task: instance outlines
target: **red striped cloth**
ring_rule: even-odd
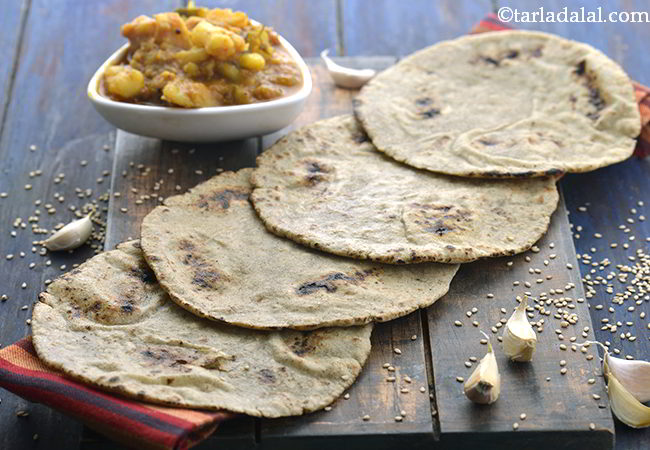
[[[214,432],[220,422],[233,416],[229,413],[219,412],[208,412],[177,408],[162,407],[118,397],[69,379],[44,365],[36,354],[30,338],[28,337],[10,346],[0,350],[0,386],[28,400],[47,405],[79,420],[89,427],[127,446],[142,449],[146,448],[165,449],[186,449],[198,443]]]
[[[635,150],[634,155],[640,158],[646,157],[650,155],[650,88],[633,81],[636,97],[638,103],[641,116],[642,128]],[[471,30],[471,34],[494,31],[513,29],[510,25],[499,20],[496,14],[492,13],[487,16],[481,21]]]

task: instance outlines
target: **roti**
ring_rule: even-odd
[[[415,167],[441,173],[471,177],[529,177],[550,175],[565,172],[585,172],[622,161],[632,155],[642,125],[632,83],[622,69],[613,61],[591,46],[544,33],[524,31],[501,31],[468,36],[440,43],[415,53],[377,76],[364,87],[355,102],[355,112],[376,147],[393,158]]]
[[[268,228],[275,233],[312,247],[339,255],[394,264],[428,262],[455,263],[469,262],[481,258],[515,254],[529,249],[546,231],[558,201],[555,179],[550,177],[515,180],[488,180],[451,177],[414,169],[393,161],[376,151],[352,116],[340,116],[309,125],[289,134],[259,156],[251,181],[255,187],[252,198],[256,210]]]
[[[313,250],[267,231],[248,200],[252,187],[249,180],[252,169],[221,174],[199,185],[186,194],[165,199],[165,204],[156,208],[143,220],[141,244],[147,261],[173,301],[197,315],[249,328],[286,328],[309,329],[327,326],[348,326],[393,319],[430,305],[447,292],[459,265],[429,263],[402,267],[345,258]]]
[[[181,407],[231,411],[261,417],[276,417],[302,414],[325,407],[344,392],[358,376],[370,350],[371,324],[362,327],[326,328],[310,332],[290,331],[255,331],[212,322],[194,316],[171,302],[147,265],[137,242],[122,243],[116,250],[99,254],[51,284],[35,306],[32,319],[33,343],[41,360],[71,377],[106,390],[145,401]]]

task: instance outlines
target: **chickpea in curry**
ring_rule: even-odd
[[[130,44],[124,60],[107,68],[103,75],[100,88],[104,95],[118,101],[143,104],[192,108],[246,104],[266,101],[289,95],[299,90],[302,84],[301,72],[272,29],[250,21],[245,13],[228,9],[189,8],[180,11],[157,14],[153,17],[141,16],[122,26],[121,33],[128,39]]]

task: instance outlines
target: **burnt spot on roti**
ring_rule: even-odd
[[[416,217],[413,222],[419,226],[423,231],[434,234],[438,236],[442,236],[455,231],[465,231],[468,229],[463,225],[471,222],[472,213],[470,211],[457,206],[451,205],[421,204],[416,203],[411,205],[416,213]]]
[[[195,269],[192,280],[193,284],[205,289],[210,288],[215,288],[217,284],[222,278],[221,273],[215,269],[207,268],[200,266]]]
[[[306,167],[308,172],[311,173],[322,173],[327,172],[324,168],[319,162],[311,161],[306,163]]]
[[[193,251],[195,248],[194,244],[190,241],[186,239],[183,239],[179,241],[179,245],[178,246],[180,250],[187,251]]]
[[[223,209],[228,209],[233,201],[246,201],[249,197],[249,192],[235,189],[224,189],[212,193],[209,195],[202,194],[198,203],[198,208],[207,209],[211,207],[217,207]]]
[[[129,314],[133,312],[134,311],[134,307],[132,303],[128,301],[121,306],[122,313],[123,312]]]
[[[494,139],[486,138],[481,138],[483,139],[479,139],[478,142],[485,146],[493,146],[497,144],[497,143]]]
[[[537,58],[542,56],[542,47],[541,46],[536,48],[531,51],[531,57]]]
[[[268,369],[262,369],[258,371],[258,373],[262,382],[266,384],[274,384],[276,381],[276,377],[272,370]]]
[[[313,186],[321,182],[327,180],[326,175],[332,171],[332,168],[326,164],[320,161],[308,159],[303,162],[303,166],[306,172],[306,173],[303,177],[303,182],[308,186]]]
[[[500,65],[500,61],[494,58],[487,56],[482,56],[481,59],[486,63],[494,66],[498,66]]]
[[[434,101],[429,97],[423,97],[416,99],[415,102],[417,106],[425,106],[429,105]]]
[[[130,275],[134,277],[147,284],[152,284],[156,282],[156,277],[152,270],[148,267],[133,267],[130,271]]]
[[[600,117],[600,112],[607,106],[606,102],[603,98],[600,90],[597,85],[595,75],[587,70],[586,60],[581,60],[575,67],[574,74],[583,79],[583,83],[587,90],[588,98],[588,103],[592,106],[592,110],[586,112],[585,116],[594,121]]]
[[[300,336],[296,336],[293,340],[289,346],[292,352],[296,355],[302,357],[312,352],[317,348],[319,337],[320,335],[317,333],[312,333],[306,332]]]
[[[505,58],[510,59],[514,59],[518,57],[519,55],[519,51],[515,50],[511,50],[506,53]]]
[[[117,376],[112,376],[114,377],[110,377],[108,380],[109,383],[114,383],[119,382],[120,378]]]
[[[373,268],[362,271],[356,271],[352,276],[341,272],[332,273],[319,280],[303,283],[296,289],[297,295],[308,295],[320,291],[331,293],[336,291],[339,285],[346,284],[352,284],[357,285],[359,281],[363,281],[374,272]]]
[[[424,118],[432,118],[440,114],[440,109],[436,108],[432,108],[425,111],[420,112],[419,115]]]

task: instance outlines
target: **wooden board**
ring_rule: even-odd
[[[575,344],[595,339],[572,243],[564,205],[563,200],[554,214],[548,234],[538,242],[539,253],[530,251],[514,257],[485,260],[462,266],[445,298],[428,309],[430,343],[442,446],[446,448],[469,448],[476,438],[486,445],[499,446],[513,446],[525,444],[525,448],[546,448],[550,445],[569,449],[577,442],[590,449],[612,449],[614,442],[614,426],[608,405],[604,382],[601,376],[597,349],[592,345],[585,354],[578,348],[572,352],[570,338],[575,337]],[[538,333],[537,349],[532,363],[512,363],[507,360],[497,339],[504,332],[500,320],[509,318],[516,304],[515,296],[523,297],[527,291],[538,299],[544,291],[551,300],[567,299],[567,304],[559,309],[577,314],[578,322],[563,329],[560,320],[554,317],[558,310],[553,304],[544,306],[552,315],[541,315],[535,310],[531,322],[544,318],[543,331]],[[471,355],[481,359],[486,351],[486,345],[480,345],[480,329],[491,336],[502,378],[500,399],[491,406],[476,406],[464,398],[463,385],[455,379],[459,376],[467,379],[475,367],[467,368],[464,364]],[[566,360],[567,374],[561,375],[560,360]],[[465,314],[473,308],[479,309],[470,318]],[[519,423],[519,431],[513,432],[513,422]],[[586,382],[590,378],[596,378],[596,383],[591,385]],[[589,423],[595,423],[596,431],[589,430]],[[522,412],[528,415],[524,421],[519,418]],[[531,268],[540,270],[541,274],[529,272]],[[575,284],[575,288],[565,289],[569,283]],[[560,341],[556,330],[560,331],[564,339]],[[600,400],[594,401],[593,394],[601,396]],[[567,345],[567,350],[560,350],[561,344]],[[511,267],[506,266],[508,261],[514,262]],[[456,326],[454,321],[460,321],[462,326]],[[560,288],[561,293],[550,293]]]
[[[392,0],[373,0],[372,5],[372,13],[368,13],[368,2],[364,0],[343,0],[341,4],[343,23],[342,29],[344,56],[379,55],[404,56],[441,40],[454,38],[466,34],[476,22],[482,19],[492,6],[490,0],[439,0],[434,2],[429,0],[411,0],[399,4]]]
[[[613,295],[606,292],[606,286],[593,284],[598,276],[606,277],[612,271],[618,272],[616,264],[635,265],[628,257],[636,257],[637,249],[644,250],[647,255],[650,244],[644,239],[650,236],[650,161],[635,158],[591,173],[566,176],[561,183],[566,195],[570,221],[573,225],[574,238],[577,254],[589,254],[597,262],[607,259],[613,263],[609,267],[597,266],[581,263],[580,268],[583,276],[590,275],[591,280],[585,280],[593,285],[595,292],[588,300],[591,306],[590,311],[596,330],[596,339],[602,342],[611,342],[612,348],[622,352],[619,356],[628,355],[638,359],[650,360],[650,343],[647,326],[650,321],[650,304],[643,295],[640,305],[632,297],[621,304],[612,303]],[[616,448],[635,450],[646,449],[650,440],[650,428],[633,430],[616,420]],[[613,333],[607,329],[601,329],[604,320],[625,325]],[[623,290],[627,285],[614,280],[612,284],[615,293]],[[620,332],[631,333],[637,340],[621,339]],[[619,228],[621,224],[632,230],[627,233]],[[641,215],[649,218],[643,221],[638,220]],[[580,211],[578,207],[587,207],[586,211]],[[617,248],[611,248],[611,243],[617,243]],[[628,223],[627,218],[633,219],[634,223]],[[629,245],[628,249],[623,248],[624,243]],[[639,201],[645,202],[643,206],[638,205]],[[595,237],[596,232],[600,234],[601,238]],[[635,240],[631,241],[629,236],[634,236]]]
[[[4,31],[0,35],[0,59],[4,62],[0,67],[0,133],[1,135],[2,126],[6,108],[7,108],[13,83],[13,76],[18,54],[18,44],[24,28],[24,21],[27,15],[27,0],[21,0],[8,3],[3,5],[2,13],[0,16],[0,29]]]

